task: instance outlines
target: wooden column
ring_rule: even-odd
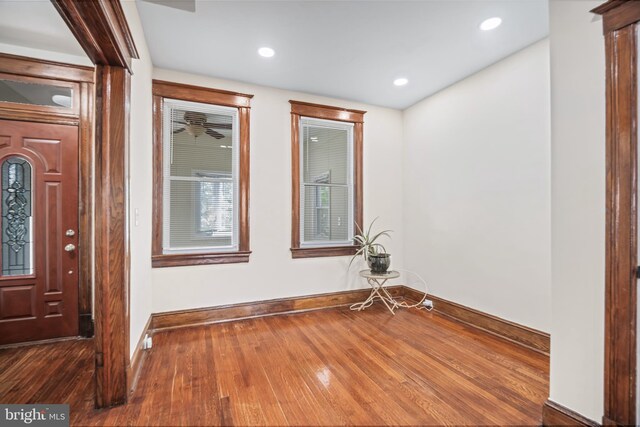
[[[51,0],[54,5],[91,60],[96,64],[95,188],[95,304],[96,384],[96,406],[107,407],[127,402],[127,370],[129,363],[129,296],[128,191],[127,175],[128,167],[128,134],[130,79],[133,59],[139,57],[119,0]]]
[[[606,34],[607,80],[607,146],[606,151],[607,173],[606,268],[605,361],[605,411],[603,425],[635,425],[636,363],[636,318],[637,214],[637,131],[636,126],[637,108],[636,43],[635,24]]]
[[[126,369],[129,363],[128,254],[126,170],[126,154],[128,150],[128,102],[130,91],[130,74],[124,67],[96,66],[97,94],[97,109],[100,113],[97,118],[96,173],[96,230],[95,234],[96,274],[95,279],[100,285],[96,291],[96,376],[98,387],[95,400],[98,407],[111,406],[126,402],[127,390]]]
[[[593,11],[603,16],[606,59],[606,251],[605,306],[605,349],[604,408],[603,425],[636,425],[636,370],[637,286],[636,269],[638,265],[637,254],[638,213],[637,204],[637,113],[637,22],[640,18],[640,2],[616,0],[607,2]]]

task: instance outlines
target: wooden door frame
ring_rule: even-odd
[[[637,32],[640,19],[640,2],[627,0],[611,0],[591,11],[603,16],[606,62],[606,220],[605,338],[604,405],[603,425],[636,425],[636,367],[637,349],[636,345],[637,311],[637,241],[638,209],[637,205],[638,161],[637,145],[638,91]]]
[[[96,407],[107,407],[125,403],[127,399],[127,371],[130,363],[129,350],[129,261],[128,198],[128,165],[130,76],[132,72],[132,60],[139,57],[119,0],[97,0],[87,1],[65,0],[51,0],[54,5],[91,60],[96,66],[95,85],[95,238],[95,347]]]
[[[0,103],[0,119],[69,125],[77,126],[79,150],[78,225],[79,266],[78,291],[79,335],[86,337],[93,337],[92,304],[92,246],[91,233],[93,226],[92,184],[91,179],[93,168],[93,146],[94,68],[67,64],[0,53],[0,71],[5,77],[21,81],[35,78],[44,83],[69,82],[73,84],[76,91],[73,95],[80,101],[69,109],[46,107],[34,105],[21,105],[9,103]]]

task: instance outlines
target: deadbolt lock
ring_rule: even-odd
[[[71,229],[67,229],[65,235],[68,237],[73,237],[75,235],[75,231]]]

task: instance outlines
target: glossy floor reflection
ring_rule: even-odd
[[[0,403],[71,403],[72,425],[85,425],[410,425],[447,424],[539,425],[542,405],[548,394],[549,358],[437,314],[414,310],[399,310],[394,317],[382,306],[377,304],[362,312],[353,312],[346,308],[322,310],[300,314],[268,317],[164,332],[154,335],[154,346],[147,359],[136,391],[127,406],[98,411],[93,410],[92,341],[83,340],[0,351]]]

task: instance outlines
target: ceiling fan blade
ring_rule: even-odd
[[[186,128],[181,128],[176,130],[175,131],[174,129],[173,134],[177,134],[182,132],[186,130]]]
[[[208,123],[203,123],[203,126],[207,128],[227,129],[232,129],[232,124],[228,123],[210,123],[206,122]]]
[[[224,135],[211,129],[207,129],[206,132],[206,134],[216,139],[219,139],[224,138]]]

